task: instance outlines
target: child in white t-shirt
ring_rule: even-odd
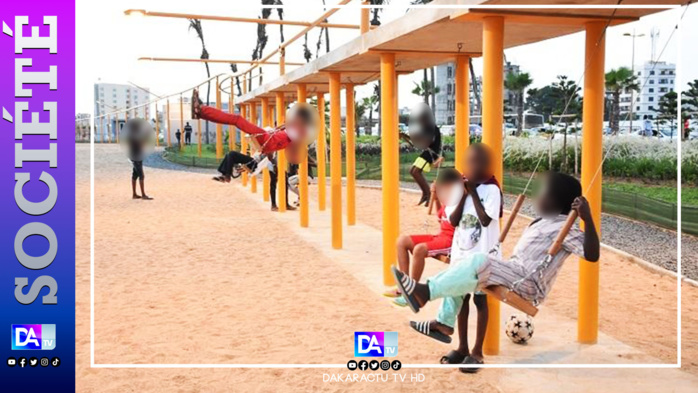
[[[491,154],[485,144],[473,144],[468,149],[466,156],[467,175],[462,186],[455,189],[450,204],[446,209],[446,213],[450,218],[451,223],[455,228],[450,261],[451,267],[467,260],[467,256],[473,253],[488,253],[496,247],[499,235],[499,220],[502,214],[502,193],[498,182],[491,174]],[[488,312],[486,295],[477,293],[472,297],[478,311],[476,342],[471,352],[467,344],[467,333],[470,295],[452,298],[445,298],[439,310],[436,320],[410,323],[416,330],[438,340],[450,343],[457,316],[458,320],[460,344],[457,350],[452,351],[441,359],[441,363],[458,363],[479,364],[483,362],[482,347],[487,326]],[[478,370],[473,367],[466,370]]]

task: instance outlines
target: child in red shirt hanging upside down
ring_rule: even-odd
[[[423,273],[426,258],[441,255],[449,255],[455,229],[445,212],[445,198],[450,194],[452,186],[463,181],[460,173],[454,169],[449,168],[441,170],[434,186],[437,196],[435,202],[438,213],[437,218],[440,224],[440,230],[438,234],[401,235],[397,241],[397,253],[399,270],[418,281]],[[396,288],[385,293],[386,297],[397,297],[393,303],[400,306],[406,305]],[[412,262],[410,265],[410,252],[412,256]]]
[[[285,150],[288,161],[293,164],[299,163],[302,158],[299,154],[302,144],[310,144],[315,140],[316,132],[316,111],[309,104],[295,104],[287,114],[287,122],[273,130],[268,130],[260,127],[235,114],[225,112],[210,106],[203,105],[198,95],[198,91],[194,88],[192,98],[192,118],[206,120],[221,124],[228,124],[237,127],[240,131],[253,137],[255,142],[259,145],[259,151],[263,156],[280,150]],[[245,165],[249,171],[254,171],[258,160],[253,157],[231,150],[224,158],[219,168],[221,175],[213,180],[229,182],[231,177],[233,168],[237,165]]]

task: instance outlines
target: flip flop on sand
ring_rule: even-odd
[[[399,290],[404,299],[407,303],[413,312],[418,313],[420,308],[420,306],[417,300],[413,295],[414,289],[418,283],[407,275],[401,272],[394,266],[391,269]]]
[[[440,362],[440,364],[459,364],[463,363],[463,362],[467,356],[455,350],[451,350],[449,353],[441,357]]]
[[[401,294],[397,288],[392,288],[383,293],[383,296],[390,298],[397,298],[401,296]]]
[[[415,330],[420,333],[443,343],[450,344],[452,341],[451,337],[440,332],[436,330],[431,330],[430,325],[430,321],[410,321],[410,326]]]
[[[467,365],[480,365],[484,364],[484,362],[480,360],[478,360],[470,356],[468,356],[463,360],[462,364]],[[462,368],[459,368],[460,372],[472,374],[477,373],[480,369],[480,367],[466,367]]]

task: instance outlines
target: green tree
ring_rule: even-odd
[[[563,144],[562,148],[563,156],[561,171],[565,172],[567,169],[567,137],[568,123],[565,119],[575,120],[579,115],[581,111],[581,101],[579,95],[581,89],[574,81],[570,80],[564,75],[558,75],[557,81],[552,84],[553,90],[556,94],[558,99],[556,114],[566,117],[560,117],[565,123],[563,138]],[[574,116],[568,117],[566,115],[572,115]]]
[[[671,130],[671,134],[673,138],[675,123],[677,119],[677,107],[678,103],[677,100],[678,96],[676,92],[670,91],[661,97],[658,104],[658,114],[657,118],[660,124],[666,124],[668,123]],[[682,119],[683,117],[683,107],[682,110]]]
[[[531,85],[533,81],[528,73],[510,73],[507,74],[504,84],[507,89],[513,94],[513,102],[509,103],[516,108],[517,116],[517,135],[521,134],[523,127],[524,101],[524,93],[526,88]]]
[[[368,112],[369,116],[368,117],[369,121],[368,122],[368,129],[372,131],[373,123],[373,115],[374,109],[378,103],[379,98],[375,94],[368,97],[362,98],[362,103],[364,107]]]
[[[544,119],[549,119],[551,115],[555,112],[557,105],[557,94],[551,85],[540,88],[532,88],[527,90],[526,107],[536,113],[543,115]]]
[[[626,67],[622,67],[609,71],[605,76],[606,94],[610,95],[611,105],[611,111],[609,119],[611,130],[615,133],[619,132],[620,108],[620,95],[625,92],[632,90],[638,91],[640,88],[636,77],[631,70]]]
[[[440,93],[440,88],[434,85],[431,81],[427,80],[422,80],[418,85],[415,81],[414,84],[415,86],[412,91],[413,94],[423,97],[425,103],[429,104],[429,100],[430,96]]]
[[[356,129],[355,131],[357,136],[360,136],[360,132],[361,122],[365,115],[368,108],[367,107],[364,103],[362,99],[361,101],[356,101],[355,104],[355,125]]]
[[[694,119],[698,118],[698,79],[688,82],[688,88],[682,94],[682,115],[683,113],[682,122],[682,127],[685,125],[684,121],[687,119]],[[684,139],[691,130],[689,129],[683,129]]]

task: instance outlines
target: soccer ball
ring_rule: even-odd
[[[506,322],[505,327],[506,334],[515,344],[525,344],[532,338],[534,331],[533,319],[529,316],[515,314],[510,316]]]

